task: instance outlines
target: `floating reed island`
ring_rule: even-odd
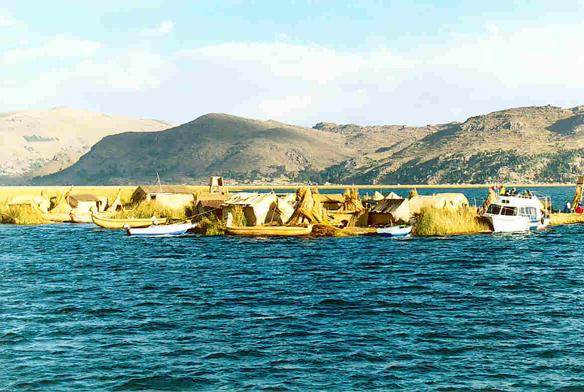
[[[377,191],[371,196],[361,197],[356,187],[347,187],[343,194],[322,193],[315,187],[300,186],[294,193],[256,192],[233,192],[222,186],[222,178],[212,178],[209,187],[160,185],[132,187],[96,187],[0,188],[0,224],[35,225],[57,223],[88,223],[111,229],[190,222],[197,223],[193,231],[202,235],[295,236],[336,237],[374,235],[380,233],[380,228],[395,227],[409,227],[413,236],[437,236],[488,233],[493,232],[493,225],[483,216],[490,204],[495,203],[499,194],[491,190],[481,208],[471,205],[463,193],[438,193],[431,195],[419,195],[414,188],[406,198],[391,192],[385,195]],[[550,225],[584,223],[584,214],[570,213],[551,213],[551,206],[541,206],[547,208]],[[582,186],[579,182],[576,195],[581,194]]]

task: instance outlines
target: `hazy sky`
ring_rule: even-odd
[[[260,119],[272,119],[304,125],[325,121],[367,124],[426,124],[457,120],[508,107],[549,104],[568,107],[584,104],[584,0],[556,1],[329,1],[124,1],[120,0],[48,1],[0,0],[0,111],[63,106],[184,123],[208,112],[222,112]]]

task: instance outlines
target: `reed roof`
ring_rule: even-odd
[[[195,193],[195,189],[192,187],[184,185],[154,185],[152,186],[140,186],[135,190],[141,189],[144,193],[149,194],[166,193],[187,194],[191,194]]]
[[[398,210],[399,208],[408,204],[408,199],[385,199],[377,203],[371,210],[372,213],[383,213],[390,214]]]
[[[100,201],[101,199],[95,195],[91,194],[73,194],[75,195],[69,195],[67,200],[71,203],[72,202],[93,202]]]

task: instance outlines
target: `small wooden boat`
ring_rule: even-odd
[[[291,236],[307,236],[311,234],[312,230],[312,225],[304,226],[276,226],[264,225],[262,226],[256,226],[228,227],[226,229],[226,234],[242,236]]]
[[[110,212],[101,212],[96,214],[92,212],[88,213],[77,213],[73,211],[70,214],[70,222],[75,223],[79,223],[84,224],[91,223],[93,222],[92,215],[93,214],[94,214],[99,218],[109,218],[114,214]]]
[[[93,214],[91,216],[93,223],[103,228],[112,229],[137,228],[143,228],[148,227],[152,225],[161,225],[166,223],[166,218],[158,218],[154,217],[150,218],[135,218],[115,219],[103,217]]]
[[[70,221],[73,223],[81,223],[85,224],[88,223],[92,223],[92,219],[91,214],[80,214],[72,212],[70,214]]]
[[[398,226],[394,226],[379,228],[377,230],[377,234],[381,236],[398,237],[405,237],[410,236],[412,230],[412,226],[408,225],[402,225]]]
[[[144,228],[126,228],[128,235],[133,236],[161,237],[168,236],[181,236],[186,234],[188,230],[190,230],[197,226],[196,224],[190,223],[184,223],[180,224],[160,225],[154,225]]]

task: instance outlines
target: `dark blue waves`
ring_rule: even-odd
[[[244,239],[225,237],[199,237],[151,239],[130,239],[121,232],[94,229],[92,225],[28,227],[0,226],[0,390],[213,390],[217,389],[322,390],[454,390],[483,389],[516,390],[576,390],[584,385],[584,264],[582,245],[584,226],[566,226],[539,233],[398,240],[384,238]]]

